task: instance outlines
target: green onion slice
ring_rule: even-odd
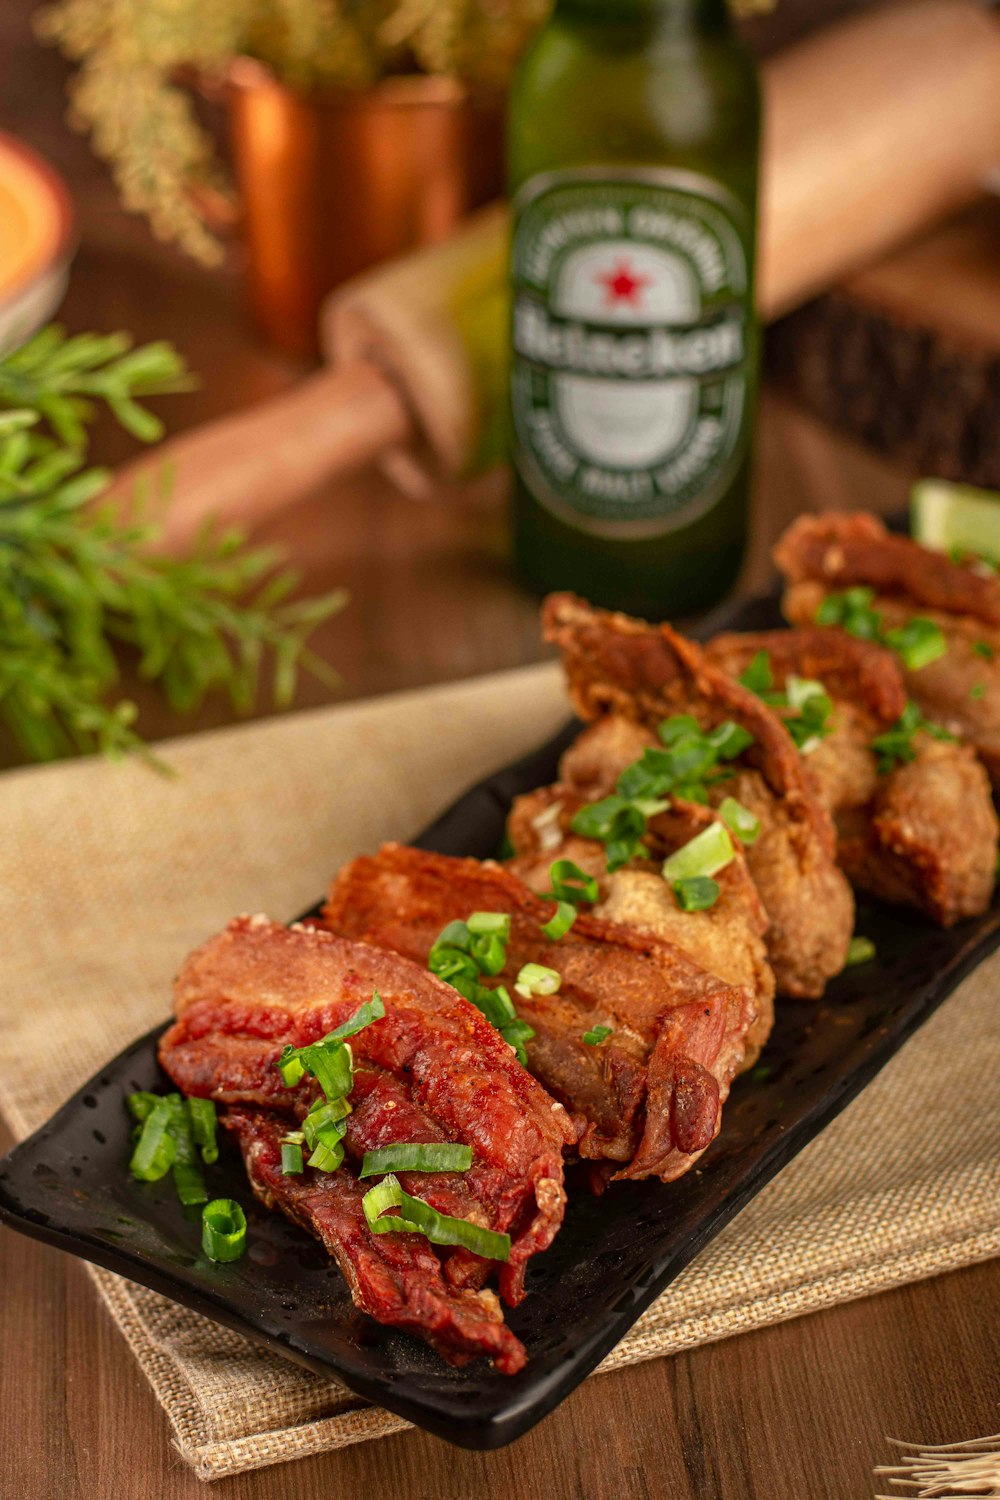
[[[871,939],[863,936],[854,936],[850,942],[845,962],[846,968],[870,962],[876,955],[876,948]]]
[[[169,1129],[175,1145],[175,1155],[173,1165],[173,1179],[179,1200],[186,1205],[205,1203],[208,1197],[196,1150],[187,1103],[180,1094],[172,1094],[166,1097],[170,1115]]]
[[[301,1143],[292,1141],[286,1139],[281,1142],[281,1170],[284,1175],[300,1175],[304,1169],[303,1153]]]
[[[328,1145],[322,1140],[318,1140],[314,1149],[308,1159],[308,1165],[327,1173],[335,1171],[340,1167],[343,1161],[344,1152],[342,1143],[338,1141],[333,1145]]]
[[[599,898],[599,887],[596,879],[588,875],[575,863],[567,859],[560,859],[551,864],[549,874],[551,890],[545,895],[552,899],[576,906],[583,904],[595,904]]]
[[[346,1102],[345,1098],[312,1108],[302,1121],[302,1134],[310,1149],[321,1143],[332,1149],[336,1147],[346,1132],[347,1125],[346,1114],[350,1112],[350,1108],[340,1109]]]
[[[206,1204],[202,1211],[202,1248],[207,1257],[216,1262],[230,1262],[239,1259],[245,1251],[247,1227],[245,1215],[240,1205],[232,1199],[216,1199]]]
[[[498,935],[505,939],[509,939],[511,919],[509,913],[479,911],[472,913],[467,920],[466,925],[470,934],[479,935]]]
[[[135,1178],[142,1181],[156,1181],[165,1176],[173,1164],[176,1154],[176,1144],[170,1129],[171,1121],[170,1106],[165,1098],[158,1098],[156,1103],[146,1116],[130,1162],[130,1171]]]
[[[905,667],[912,671],[920,670],[944,655],[947,650],[947,643],[942,631],[932,620],[915,616],[906,625],[887,631],[884,642],[898,653]]]
[[[160,1096],[148,1091],[141,1091],[130,1094],[126,1099],[126,1106],[132,1116],[139,1124],[143,1124],[151,1112],[160,1101]]]
[[[398,1232],[420,1232],[432,1243],[460,1246],[487,1259],[505,1261],[509,1260],[511,1244],[509,1234],[501,1234],[464,1220],[441,1214],[419,1199],[412,1197],[403,1190],[392,1174],[364,1195],[363,1204],[368,1226],[375,1233]],[[382,1217],[392,1207],[400,1208],[400,1217]]]
[[[589,1046],[597,1046],[604,1042],[612,1033],[612,1028],[602,1025],[598,1025],[583,1033],[581,1040]]]
[[[315,1077],[327,1099],[334,1100],[350,1092],[353,1081],[353,1061],[349,1047],[344,1045],[346,1040],[385,1015],[384,1003],[376,989],[371,1001],[364,1002],[346,1021],[316,1042],[300,1048],[285,1047],[277,1060],[276,1064],[287,1087],[294,1087],[307,1072]]]
[[[720,886],[713,878],[704,876],[695,876],[682,879],[674,883],[672,889],[681,909],[687,911],[698,911],[708,909],[715,905],[720,893]]]
[[[730,833],[723,822],[714,822],[667,858],[662,865],[663,878],[671,885],[693,877],[712,876],[731,862],[735,856],[735,850]]]
[[[755,654],[746,668],[739,676],[738,681],[759,697],[773,688],[773,674],[771,668],[769,652],[760,649]]]
[[[214,1101],[202,1098],[189,1098],[187,1102],[195,1144],[199,1147],[203,1161],[207,1164],[212,1164],[218,1160],[219,1151],[216,1138],[217,1114]]]
[[[561,984],[561,976],[556,970],[530,962],[523,965],[518,974],[514,989],[524,998],[529,999],[534,995],[551,995],[557,993]]]
[[[972,650],[976,655],[988,661],[992,661],[996,655],[994,649],[989,643],[980,640],[973,643]]]
[[[467,1172],[472,1164],[472,1149],[469,1145],[441,1142],[428,1143],[399,1143],[365,1152],[359,1178],[403,1171],[443,1172],[450,1171]]]
[[[554,916],[541,926],[541,932],[551,942],[559,941],[572,927],[576,919],[577,913],[575,905],[566,901],[559,901]]]
[[[752,845],[757,839],[761,831],[761,821],[747,808],[735,798],[727,797],[719,804],[718,813],[732,833],[745,845]]]

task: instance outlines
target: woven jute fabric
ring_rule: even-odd
[[[86,762],[14,772],[0,779],[0,825],[5,836],[0,921],[4,940],[0,1038],[0,1098],[7,1119],[19,1135],[32,1130],[109,1057],[169,1012],[171,977],[185,953],[239,911],[263,911],[286,920],[313,903],[339,863],[388,839],[412,836],[469,784],[537,744],[557,728],[567,712],[558,673],[545,667],[173,741],[164,752],[177,775],[162,779],[141,765]],[[866,1295],[1000,1253],[1000,1113],[989,1106],[1000,1071],[1000,959],[983,964],[842,1115],[733,1221],[649,1311],[600,1368],[609,1371]],[[92,1272],[98,1290],[158,1395],[183,1458],[207,1480],[393,1433],[406,1423],[159,1296],[105,1272]]]

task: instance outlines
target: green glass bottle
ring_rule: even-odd
[[[560,0],[522,62],[513,88],[509,124],[509,169],[513,205],[511,398],[515,561],[521,578],[537,592],[569,587],[600,604],[655,618],[683,615],[716,602],[735,582],[745,543],[758,352],[753,287],[759,143],[759,90],[754,63],[733,28],[725,0]]]

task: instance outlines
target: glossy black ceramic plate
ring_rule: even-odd
[[[169,1184],[135,1184],[127,1172],[130,1123],[122,1102],[126,1093],[168,1084],[155,1059],[159,1028],[128,1048],[66,1104],[49,1123],[0,1162],[0,1216],[13,1227],[147,1285],[322,1373],[335,1373],[349,1388],[455,1443],[478,1448],[498,1447],[525,1432],[574,1389],[699,1250],[862,1088],[968,972],[1000,942],[1000,907],[947,933],[906,912],[861,904],[857,928],[877,943],[877,960],[840,975],[820,1005],[784,1004],[759,1067],[737,1082],[725,1111],[722,1134],[695,1170],[675,1184],[616,1184],[600,1200],[578,1191],[552,1249],[531,1263],[526,1301],[507,1318],[530,1353],[523,1373],[504,1378],[483,1362],[453,1371],[416,1339],[382,1328],[354,1310],[342,1279],[316,1242],[281,1218],[254,1206],[237,1152],[229,1145],[210,1175],[210,1191],[246,1204],[250,1225],[248,1254],[236,1265],[215,1266],[199,1254],[197,1212],[186,1218]],[[498,848],[511,798],[551,779],[570,728],[559,738],[468,792],[415,842],[443,853],[488,856]],[[766,628],[779,623],[775,599],[758,599],[713,619],[711,628]]]

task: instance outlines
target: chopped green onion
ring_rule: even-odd
[[[207,1164],[212,1164],[218,1160],[219,1151],[216,1138],[217,1114],[214,1101],[202,1098],[189,1098],[187,1102],[190,1115],[192,1132],[195,1143],[200,1149],[203,1161]]]
[[[434,947],[443,946],[455,947],[467,952],[470,936],[469,928],[466,923],[460,920],[453,920],[444,927],[435,941]]]
[[[126,1097],[126,1105],[131,1115],[139,1124],[143,1124],[151,1112],[160,1101],[160,1096],[148,1091],[138,1091]]]
[[[232,1199],[217,1199],[205,1205],[202,1211],[202,1248],[207,1257],[216,1262],[230,1262],[239,1259],[245,1251],[247,1231],[246,1218],[240,1205]]]
[[[514,989],[524,998],[529,999],[534,995],[551,995],[557,993],[561,984],[561,976],[556,970],[530,962],[523,965],[518,974]]]
[[[907,670],[917,671],[943,656],[947,650],[947,643],[942,631],[933,621],[915,616],[906,625],[887,631],[884,642],[898,653]]]
[[[347,1095],[353,1086],[353,1060],[350,1046],[341,1041],[330,1041],[324,1039],[301,1050],[301,1060],[306,1070],[315,1077],[326,1099],[332,1101]]]
[[[657,730],[658,737],[665,746],[670,747],[679,740],[691,735],[700,735],[701,730],[697,720],[692,715],[674,715],[659,724]]]
[[[301,1080],[305,1074],[305,1069],[300,1058],[293,1047],[289,1044],[283,1050],[276,1063],[285,1086],[289,1088],[295,1087]]]
[[[972,651],[978,656],[988,661],[992,661],[996,655],[993,647],[985,641],[975,641],[972,646]]]
[[[708,742],[715,750],[718,757],[723,760],[733,760],[753,743],[754,736],[743,727],[731,721],[725,721],[706,736]]]
[[[435,1142],[431,1143],[397,1143],[365,1152],[359,1177],[363,1178],[384,1173],[405,1171],[443,1172],[447,1171],[466,1172],[471,1167],[473,1153],[469,1145]]]
[[[872,739],[871,744],[878,758],[877,770],[880,775],[890,772],[899,764],[906,764],[915,760],[916,750],[914,739],[917,733],[922,732],[942,741],[954,741],[954,736],[942,727],[925,718],[916,704],[910,700],[906,706],[902,715],[890,729]]]
[[[802,709],[809,700],[818,696],[825,696],[826,691],[823,683],[812,679],[805,679],[791,673],[786,677],[785,692],[785,697],[789,706],[798,711]]]
[[[985,694],[985,686],[981,683],[977,683],[970,689],[969,696],[971,700],[979,700],[983,698]]]
[[[501,1234],[465,1220],[441,1214],[419,1199],[412,1197],[403,1190],[394,1176],[390,1175],[363,1197],[363,1205],[368,1225],[373,1232],[420,1232],[432,1243],[460,1246],[486,1259],[504,1261],[509,1260],[511,1244],[509,1234]],[[382,1218],[389,1207],[400,1207],[401,1218]]]
[[[170,1106],[165,1098],[158,1098],[156,1103],[148,1113],[144,1122],[130,1162],[130,1170],[133,1176],[142,1181],[156,1181],[165,1176],[173,1164],[176,1154],[176,1144],[170,1129],[171,1121]]]
[[[612,1028],[602,1025],[598,1025],[583,1033],[581,1040],[589,1046],[597,1046],[604,1042],[612,1033]]]
[[[527,1066],[527,1056],[524,1044],[532,1039],[535,1035],[534,1029],[520,1017],[516,1017],[498,1028],[502,1037],[512,1048],[522,1066]]]
[[[175,1154],[173,1165],[173,1179],[178,1198],[182,1204],[189,1205],[207,1202],[208,1195],[198,1161],[187,1103],[180,1094],[172,1094],[166,1097],[170,1115],[170,1133],[174,1140]]]
[[[541,926],[541,932],[551,942],[559,941],[572,927],[576,919],[577,913],[576,908],[572,903],[565,901],[559,901],[555,915]]]
[[[599,900],[599,887],[596,878],[590,876],[571,860],[561,859],[554,862],[550,867],[549,875],[552,898],[575,906],[582,903],[593,904]]]
[[[858,638],[876,641],[882,641],[882,618],[873,607],[874,589],[866,586],[855,586],[841,593],[831,593],[823,600],[816,614],[816,622],[821,625],[838,626]]]
[[[346,1115],[351,1112],[349,1107],[340,1111],[339,1106],[346,1105],[346,1100],[342,1099],[326,1104],[320,1104],[309,1111],[302,1121],[302,1135],[311,1149],[320,1142],[332,1149],[340,1142],[346,1132],[347,1126]]]
[[[663,877],[671,886],[693,877],[712,876],[731,862],[736,852],[728,829],[723,822],[714,822],[663,861],[662,869]]]
[[[308,1165],[326,1173],[332,1172],[338,1169],[343,1161],[344,1152],[342,1143],[338,1142],[331,1147],[320,1139],[308,1159]]]
[[[720,885],[713,879],[706,876],[686,877],[675,882],[672,887],[674,894],[681,909],[687,911],[698,911],[708,909],[715,905],[720,893]]]
[[[502,985],[491,988],[477,984],[474,988],[474,993],[467,996],[493,1026],[499,1030],[516,1018],[516,1010],[506,987]]]
[[[876,948],[871,939],[863,936],[854,936],[850,942],[845,962],[846,967],[856,966],[871,961],[876,955]]]
[[[470,934],[478,935],[491,934],[498,934],[505,939],[509,939],[511,919],[508,913],[482,911],[472,913],[467,920],[466,925]]]
[[[287,1087],[294,1087],[307,1072],[315,1077],[327,1099],[334,1100],[350,1092],[353,1081],[353,1061],[350,1047],[344,1044],[346,1040],[385,1015],[384,1003],[376,989],[371,1001],[364,1002],[347,1020],[316,1042],[300,1048],[285,1047],[277,1060],[276,1064]]]
[[[401,1189],[396,1178],[390,1173],[384,1180],[369,1190],[363,1197],[362,1204],[368,1226],[373,1233],[380,1234],[394,1232],[420,1232],[416,1224],[398,1216],[384,1217],[388,1209],[401,1206]]]
[[[304,1169],[303,1153],[301,1143],[284,1139],[281,1144],[281,1170],[284,1175],[300,1175]]]
[[[385,1016],[385,1006],[378,991],[374,989],[372,999],[363,1003],[346,1021],[322,1038],[322,1044],[345,1040],[358,1033],[369,1025]]]
[[[718,813],[732,833],[744,844],[751,845],[757,840],[761,831],[761,821],[747,808],[735,798],[727,797],[719,804]]]
[[[761,696],[773,688],[773,676],[770,663],[770,657],[768,652],[764,650],[759,650],[754,655],[747,667],[739,677],[738,681],[757,696]]]

